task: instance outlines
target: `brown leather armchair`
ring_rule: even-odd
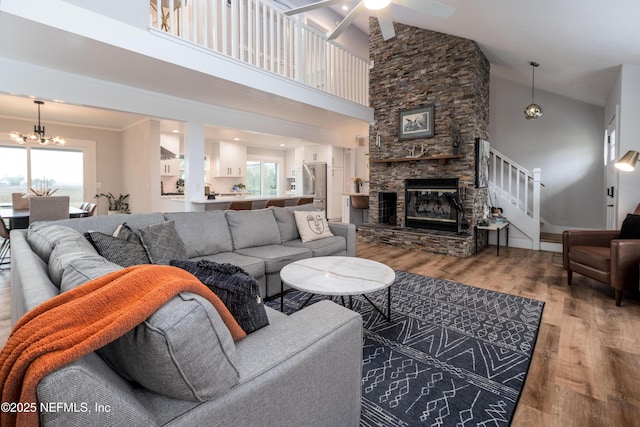
[[[620,230],[568,230],[563,232],[563,266],[567,273],[567,284],[572,285],[572,274],[575,272],[607,284],[615,289],[615,300],[616,306],[620,306],[622,297],[622,291],[626,289],[638,289],[639,285],[640,239],[619,239]],[[634,213],[640,214],[640,203]]]

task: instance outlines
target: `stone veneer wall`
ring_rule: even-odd
[[[376,18],[370,18],[370,58],[374,63],[370,76],[370,104],[374,111],[374,123],[370,128],[369,148],[370,158],[370,194],[369,227],[362,228],[360,234],[365,240],[383,242],[410,248],[421,247],[425,250],[461,256],[469,256],[474,252],[473,228],[483,212],[483,204],[486,199],[486,189],[477,189],[475,185],[475,137],[488,139],[490,64],[474,41],[395,23],[396,37],[384,42]],[[465,238],[454,233],[432,233],[439,244],[414,229],[404,229],[404,180],[410,178],[459,178],[459,186],[464,197],[466,218],[469,222],[471,235]],[[399,111],[416,109],[427,105],[434,105],[434,137],[399,141]],[[390,163],[375,163],[386,158],[405,158],[410,147],[424,145],[427,150],[426,156],[454,153],[449,128],[452,120],[459,128],[462,141],[460,151],[461,158],[448,160],[445,165],[435,160],[420,160]],[[390,227],[384,231],[378,228],[378,192],[396,192],[398,196],[397,227]],[[376,137],[380,134],[381,148],[376,147]]]

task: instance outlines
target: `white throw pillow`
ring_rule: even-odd
[[[325,211],[294,211],[296,223],[302,242],[306,243],[311,241],[333,236],[333,235],[329,228],[329,225],[326,219]]]

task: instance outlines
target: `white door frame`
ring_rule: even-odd
[[[615,163],[619,157],[618,128],[617,124],[618,120],[618,106],[616,106],[616,113],[607,126],[605,133],[604,149],[605,165],[605,177],[606,191],[605,195],[606,223],[606,228],[610,230],[618,229],[618,214],[618,192],[619,188],[618,181],[618,171],[615,167]]]

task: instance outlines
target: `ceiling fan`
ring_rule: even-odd
[[[432,0],[360,0],[337,27],[327,35],[327,40],[334,40],[354,21],[358,14],[366,10],[373,12],[377,18],[385,41],[395,36],[395,32],[392,19],[389,12],[389,4],[393,3],[397,5],[440,18],[445,19],[449,18],[455,11],[454,7]],[[285,15],[291,16],[339,3],[344,2],[344,0],[323,0],[311,4],[286,11]]]

